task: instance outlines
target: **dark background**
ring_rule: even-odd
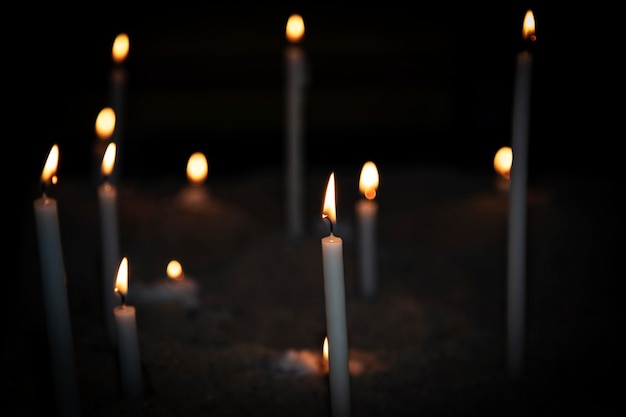
[[[28,197],[38,194],[37,181],[51,145],[60,145],[59,177],[89,175],[96,114],[111,103],[108,96],[112,41],[119,32],[129,33],[131,50],[125,65],[128,73],[127,106],[117,164],[123,178],[184,173],[188,156],[195,151],[203,151],[209,159],[211,177],[228,176],[282,167],[284,154],[284,71],[285,23],[291,12],[303,15],[306,28],[305,44],[310,78],[306,94],[305,133],[307,168],[331,169],[348,164],[358,169],[366,159],[373,159],[381,170],[390,165],[441,164],[488,171],[498,147],[509,145],[515,57],[521,47],[522,18],[529,7],[534,12],[538,39],[534,46],[529,147],[529,182],[541,175],[566,172],[609,177],[617,173],[620,159],[614,150],[616,135],[608,126],[616,113],[611,104],[615,87],[608,76],[619,67],[609,64],[619,56],[612,48],[610,9],[588,7],[565,7],[543,2],[436,2],[411,4],[388,2],[372,5],[252,4],[236,2],[192,5],[178,2],[163,4],[112,1],[105,4],[16,6],[5,17],[16,20],[16,28],[6,37],[8,77],[6,81],[11,103],[6,126],[10,126],[11,160],[19,160],[19,185]]]

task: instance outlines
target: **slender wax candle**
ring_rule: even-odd
[[[350,415],[350,393],[348,345],[345,304],[344,272],[342,239],[333,234],[333,227],[336,223],[335,180],[333,171],[330,176],[327,187],[323,207],[322,218],[328,220],[330,227],[330,234],[321,240],[322,246],[326,317],[328,340],[329,370],[331,409],[333,417],[345,417]]]
[[[66,280],[58,220],[57,201],[46,195],[45,190],[49,182],[56,182],[56,173],[59,156],[59,147],[55,144],[50,151],[41,176],[41,181],[44,192],[41,197],[34,200],[34,207],[39,250],[49,347],[50,359],[54,388],[57,412],[58,416],[80,416],[73,343],[66,285]]]
[[[116,142],[109,142],[102,161],[101,170],[104,182],[98,187],[98,193],[100,216],[102,267],[102,273],[104,316],[107,340],[111,349],[116,347],[116,331],[112,308],[116,305],[116,298],[114,292],[116,276],[120,256],[117,211],[117,189],[108,179],[113,170],[116,153]]]
[[[121,298],[121,304],[113,309],[117,331],[118,353],[122,390],[125,397],[131,399],[136,399],[141,397],[143,391],[139,345],[136,323],[136,318],[135,307],[127,305],[125,301],[128,289],[128,259],[124,256],[119,266],[116,281],[115,292],[119,294]]]
[[[294,14],[289,17],[286,27],[286,37],[290,44],[285,50],[286,74],[285,107],[286,153],[285,151],[286,167],[285,177],[286,183],[286,208],[287,232],[289,239],[298,240],[304,232],[304,142],[303,114],[304,100],[304,89],[306,82],[305,53],[299,45],[304,36],[304,21],[300,15]]]
[[[360,176],[359,185],[360,191],[364,196],[357,202],[356,207],[359,235],[359,266],[361,294],[365,298],[375,298],[377,291],[377,254],[376,245],[377,217],[378,205],[375,199],[379,182],[379,174],[376,166],[372,161],[368,161],[363,165]]]
[[[508,253],[508,267],[507,271],[508,295],[507,311],[508,319],[508,366],[510,374],[514,379],[520,378],[522,373],[525,339],[525,312],[526,240],[527,188],[527,165],[530,95],[531,77],[533,57],[527,48],[517,54],[517,61],[512,120],[512,162],[510,176],[509,204]],[[527,10],[523,24],[523,38],[526,43],[535,41],[535,23],[532,11]]]

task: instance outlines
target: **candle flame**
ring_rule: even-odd
[[[298,14],[292,14],[288,19],[286,27],[286,36],[288,41],[292,43],[297,43],[301,41],[304,36],[305,29],[304,24],[303,18]]]
[[[329,354],[328,341],[328,339],[327,335],[324,339],[322,350],[323,357],[325,362],[327,363],[328,362]]]
[[[122,295],[122,297],[126,296],[128,289],[128,261],[127,257],[123,257],[120,263],[118,270],[116,279],[115,292],[116,292]]]
[[[177,260],[171,260],[168,264],[166,269],[168,277],[173,280],[180,281],[184,279],[184,274],[182,266]]]
[[[526,13],[524,18],[522,36],[524,40],[536,41],[535,28],[535,21],[533,12],[529,9]]]
[[[104,176],[108,176],[112,173],[115,161],[116,155],[116,146],[115,142],[110,142],[107,147],[103,157],[101,167],[101,171]]]
[[[112,57],[114,62],[118,64],[122,63],[126,58],[128,54],[129,50],[129,36],[125,33],[121,33],[116,36],[113,44],[112,51]]]
[[[512,147],[504,146],[499,149],[496,153],[493,161],[493,165],[496,172],[502,177],[506,179],[510,179],[510,172],[513,158],[512,153]]]
[[[100,140],[105,140],[111,137],[114,131],[116,123],[116,116],[114,110],[110,107],[104,107],[99,113],[96,119],[95,130],[97,135]]]
[[[335,181],[334,172],[332,172],[329,178],[325,195],[323,206],[322,218],[328,218],[331,223],[336,223],[336,214],[335,191]]]
[[[359,189],[362,194],[369,200],[373,200],[376,196],[377,190],[379,183],[379,176],[378,171],[376,166],[373,161],[368,161],[363,165],[360,176],[359,185]]]
[[[56,183],[56,173],[58,165],[59,157],[59,148],[57,144],[54,144],[51,149],[45,163],[41,176],[41,180],[42,184],[46,184],[50,182]]]
[[[191,186],[199,186],[203,184],[207,177],[208,169],[208,164],[207,160],[205,156],[202,152],[194,152],[190,157],[188,161],[186,171],[188,180]]]

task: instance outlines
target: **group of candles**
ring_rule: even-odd
[[[47,322],[51,339],[50,350],[56,396],[60,415],[79,416],[77,387],[62,255],[56,201],[46,195],[46,186],[55,182],[59,153],[58,146],[54,144],[46,161],[41,177],[43,193],[34,203],[39,243]],[[140,359],[134,307],[126,304],[128,288],[128,259],[120,257],[117,227],[116,188],[109,180],[113,172],[116,153],[116,140],[109,140],[101,164],[102,183],[98,188],[101,217],[105,322],[109,342],[116,343],[119,354],[121,380],[125,395],[132,398],[140,397],[142,390]],[[524,337],[523,333],[524,263],[528,122],[530,79],[532,56],[527,49],[518,54],[512,129],[512,146],[504,149],[509,159],[510,172],[502,173],[510,182],[508,297],[509,341],[509,367],[514,377],[521,373]],[[330,233],[321,239],[325,298],[327,338],[326,342],[332,416],[350,416],[350,381],[345,304],[345,293],[342,238],[336,235],[335,175],[333,171],[329,177],[323,205],[322,218],[328,221]],[[286,172],[287,192],[287,228],[291,238],[302,234],[303,160],[302,92],[306,79],[303,50],[295,45],[304,35],[304,24],[300,15],[292,15],[287,23],[287,37],[293,44],[286,50],[287,72],[286,104],[287,168]],[[377,293],[376,219],[378,208],[375,198],[379,181],[377,168],[371,160],[363,165],[359,185],[363,198],[356,203],[359,232],[359,265],[361,291],[364,298],[373,298]],[[117,65],[112,74],[112,98],[115,108],[123,110],[124,68]],[[115,63],[122,63],[128,51],[128,37],[124,34],[117,37],[113,47]],[[530,9],[524,19],[523,38],[534,40],[534,18]],[[110,138],[115,130],[105,126],[104,139]],[[102,155],[101,148],[95,154]],[[108,108],[105,116],[110,117]]]

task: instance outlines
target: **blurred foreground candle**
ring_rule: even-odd
[[[101,176],[101,162],[108,145],[111,141],[112,136],[116,128],[116,120],[117,120],[115,112],[112,107],[104,107],[97,115],[95,123],[95,129],[96,137],[92,149],[92,180],[94,184],[99,184]]]
[[[376,166],[372,161],[368,161],[363,165],[360,176],[359,184],[359,188],[363,196],[356,204],[357,219],[359,228],[359,260],[360,284],[362,296],[369,299],[375,297],[377,292],[377,263],[376,236],[378,203],[374,201],[379,183],[379,174]]]
[[[493,166],[496,173],[495,186],[498,191],[505,192],[509,190],[510,186],[510,172],[512,160],[512,151],[511,147],[503,146],[495,154],[493,162]]]
[[[533,56],[526,47],[517,56],[516,78],[514,88],[514,98],[512,118],[512,161],[510,177],[509,204],[508,253],[507,283],[508,287],[507,295],[508,299],[507,309],[508,321],[508,368],[510,375],[515,379],[520,378],[523,370],[523,363],[525,339],[525,311],[526,249],[527,180],[528,139],[531,77]],[[532,11],[528,9],[523,22],[523,40],[527,45],[535,41],[535,21]]]
[[[331,408],[333,417],[350,416],[350,389],[348,351],[348,344],[345,303],[345,293],[342,239],[333,234],[333,227],[336,222],[335,183],[334,171],[329,178],[323,205],[322,218],[328,220],[330,227],[330,235],[321,239],[322,246],[325,298],[326,319],[328,335],[329,369]]]
[[[112,57],[114,65],[111,71],[110,80],[110,103],[117,116],[117,126],[113,134],[112,140],[116,142],[120,148],[118,151],[124,146],[124,136],[126,109],[126,95],[127,73],[126,69],[124,65],[128,55],[130,46],[129,41],[129,36],[125,33],[119,33],[114,40],[112,48]],[[112,183],[116,183],[119,178],[119,170],[120,165],[118,162],[116,170],[111,174],[113,177]]]
[[[118,352],[120,376],[123,394],[127,399],[136,399],[141,397],[143,391],[142,384],[141,366],[138,335],[137,332],[135,307],[126,305],[125,298],[128,291],[128,260],[125,256],[121,261],[119,267],[116,280],[115,292],[119,294],[121,298],[121,305],[114,308],[114,314],[117,331]]]
[[[117,188],[109,182],[109,177],[113,170],[116,154],[116,142],[110,142],[103,157],[101,167],[103,182],[98,188],[98,194],[100,217],[102,272],[104,318],[107,340],[111,348],[115,348],[116,338],[116,333],[113,310],[116,304],[116,298],[114,292],[116,276],[120,258],[117,211]]]
[[[208,173],[208,161],[204,153],[200,152],[195,152],[189,157],[186,168],[186,174],[189,185],[182,190],[180,197],[181,204],[189,208],[200,208],[205,206],[209,198],[209,194],[204,186]]]
[[[56,174],[59,156],[59,147],[55,144],[51,149],[41,175],[41,182],[43,190],[42,196],[34,201],[34,207],[39,250],[49,347],[50,358],[57,412],[58,416],[80,416],[79,407],[78,389],[69,308],[66,285],[66,280],[58,220],[57,201],[46,195],[46,187],[51,182],[56,182]]]
[[[304,22],[301,16],[296,13],[289,17],[286,27],[286,37],[290,44],[285,50],[286,72],[285,107],[285,121],[286,143],[285,161],[286,165],[285,179],[286,183],[286,208],[287,234],[290,239],[295,240],[299,239],[304,231],[304,171],[304,122],[303,118],[304,96],[304,89],[306,82],[305,53],[299,45],[304,36]]]

